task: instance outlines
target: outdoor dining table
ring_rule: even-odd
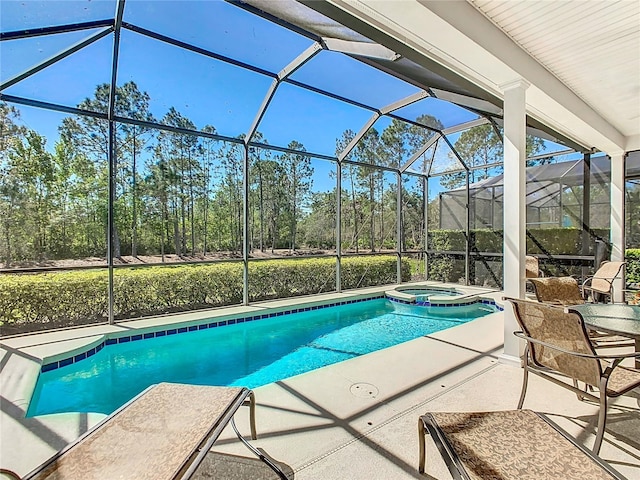
[[[635,340],[635,348],[636,352],[640,352],[640,306],[624,304],[580,304],[567,307],[566,310],[579,313],[583,319],[587,328],[598,331],[624,336]],[[636,367],[640,369],[640,359],[636,359]]]

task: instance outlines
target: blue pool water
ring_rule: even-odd
[[[256,387],[397,344],[460,324],[495,311],[495,307],[479,303],[455,307],[419,307],[377,299],[359,303],[337,306],[232,325],[133,342],[109,345],[91,357],[55,370],[40,373],[27,416],[66,412],[97,412],[109,414],[150,385],[160,382],[174,382],[191,384]]]

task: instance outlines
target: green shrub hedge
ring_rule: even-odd
[[[554,255],[571,255],[581,251],[582,239],[582,230],[574,228],[546,228],[542,229],[528,229],[526,241],[527,253],[532,254],[548,253]],[[502,230],[477,229],[470,231],[471,249],[480,252],[502,252],[503,234]],[[443,250],[442,245],[446,245],[449,251],[465,251],[465,236],[463,231],[457,230],[433,230],[429,232],[429,249],[438,250]],[[609,239],[609,229],[595,229],[591,231],[596,238]],[[591,250],[595,245],[595,239],[592,239]]]
[[[626,280],[626,284],[633,283],[640,283],[640,249],[627,249],[625,252],[625,260],[628,262],[625,268]]]
[[[2,335],[106,321],[108,312],[108,274],[106,270],[80,271],[30,274],[4,274],[0,276],[0,324]],[[180,266],[160,266],[133,268],[119,268],[114,271],[114,315],[119,319],[240,304],[243,297],[243,268],[240,262]],[[256,301],[335,291],[336,261],[332,258],[249,261],[249,300]],[[397,266],[396,256],[355,256],[342,258],[342,288],[346,289],[395,283]],[[410,263],[408,259],[402,259],[402,281],[410,281]]]
[[[465,248],[465,242],[464,233],[459,230],[431,230],[429,234],[429,246],[433,252],[430,257],[429,268],[429,278],[433,280],[439,280],[456,282],[464,276],[464,263],[447,252],[463,252]],[[526,241],[528,254],[572,255],[581,251],[582,241],[582,230],[574,228],[546,228],[544,229],[529,229]],[[486,229],[479,229],[470,231],[472,251],[483,252],[502,252],[503,231],[494,231]],[[626,283],[640,283],[640,249],[628,249],[625,254],[627,263],[626,272]],[[489,272],[481,265],[475,265],[475,275],[471,280],[475,285],[497,286],[494,278],[490,278]],[[580,274],[580,267],[567,266],[560,269],[551,265],[545,265],[546,275],[559,275]],[[594,255],[595,239],[607,239],[609,235],[609,229],[596,229],[592,231],[594,236],[591,243],[590,254]],[[501,273],[500,261],[491,262],[498,266],[497,270]]]

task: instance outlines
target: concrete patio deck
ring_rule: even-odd
[[[450,475],[431,441],[427,441],[427,477],[417,474],[418,444],[417,423],[419,415],[428,411],[469,411],[513,409],[517,405],[523,370],[498,361],[502,349],[503,321],[501,312],[444,331],[265,386],[256,389],[258,439],[252,443],[266,452],[297,479],[388,479],[421,478],[449,479]],[[39,367],[38,352],[56,345],[43,337],[30,335],[2,341],[0,384],[2,388],[2,409],[0,413],[0,464],[23,475],[75,438],[100,419],[100,415],[72,414],[54,415],[25,419],[23,414],[30,397],[30,378]],[[610,407],[606,433],[600,456],[628,478],[640,478],[640,392],[637,388],[630,396],[616,400]],[[598,405],[580,401],[571,392],[533,376],[524,407],[544,413],[588,448],[593,444]],[[200,471],[201,478],[243,478],[228,475],[229,459],[251,463],[252,455],[237,441],[230,428],[214,446],[215,455]],[[277,478],[269,469],[258,464],[247,469],[244,478]],[[236,418],[240,431],[248,434],[248,420],[241,410]],[[85,338],[99,333],[83,329]],[[491,292],[498,299],[500,292]]]
[[[522,369],[499,363],[498,355],[502,352],[502,314],[495,314],[452,329],[257,389],[259,439],[256,443],[274,458],[290,466],[298,480],[317,479],[395,479],[424,478],[447,479],[452,478],[431,441],[427,439],[428,477],[417,474],[418,449],[417,419],[426,411],[474,411],[514,409],[517,405],[522,379]],[[589,449],[593,445],[598,406],[592,403],[581,402],[569,391],[533,376],[524,406],[547,415]],[[640,392],[636,389],[631,396],[619,399],[610,407],[606,433],[600,456],[629,479],[640,478]],[[241,450],[220,442],[214,449],[245,455]],[[356,385],[372,385],[368,388],[355,389]],[[267,473],[264,478],[278,478]],[[241,431],[248,431],[244,424]]]

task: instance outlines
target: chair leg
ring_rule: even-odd
[[[521,409],[523,405],[526,394],[528,382],[528,368],[527,364],[528,352],[529,351],[525,352],[525,363],[524,368],[523,381],[520,398],[518,404],[517,409]]]
[[[607,414],[607,407],[608,405],[606,393],[606,383],[603,384],[605,385],[601,385],[600,396],[600,410],[598,420],[597,433],[596,438],[594,443],[593,452],[596,455],[598,455],[603,439],[605,431],[605,426]]]
[[[425,468],[425,456],[426,458],[425,443],[426,430],[422,416],[418,420],[419,447],[419,463],[418,470],[420,474],[424,474]]]
[[[252,440],[256,440],[257,438],[256,426],[255,411],[255,396],[252,390],[249,395],[250,403],[250,424],[251,436]]]
[[[256,441],[257,437],[256,429],[255,406],[255,396],[253,391],[250,391],[248,397],[244,400],[243,405],[249,407],[249,415],[251,434],[251,439]]]
[[[579,401],[583,401],[585,397],[579,393],[576,393],[577,397]],[[579,389],[579,385],[577,380],[575,379],[573,379],[573,384],[576,389]],[[587,384],[586,386],[585,384],[585,391],[588,387]]]
[[[278,475],[281,480],[288,480],[287,475],[274,463],[246,440],[240,433],[232,416],[230,423],[239,440],[252,452],[263,462],[268,466]]]

